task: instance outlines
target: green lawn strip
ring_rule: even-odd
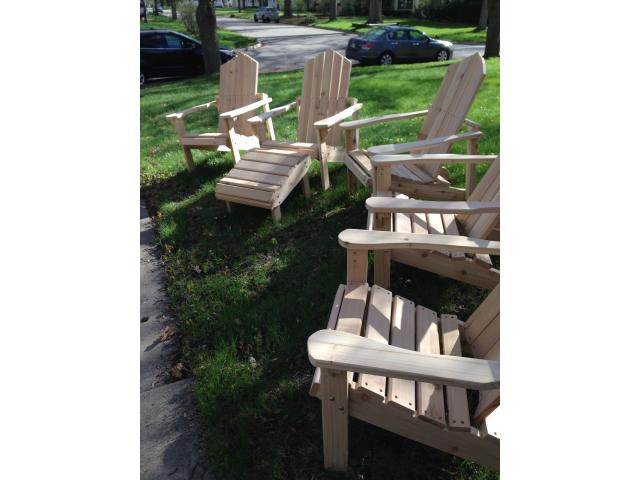
[[[141,181],[144,199],[157,221],[161,250],[167,271],[170,306],[178,321],[182,358],[195,377],[195,393],[213,463],[225,478],[334,478],[323,471],[320,402],[307,395],[313,371],[306,354],[306,337],[325,326],[337,285],[345,280],[346,253],[337,243],[338,232],[348,227],[363,228],[366,222],[365,189],[352,196],[347,191],[345,166],[337,164],[330,165],[332,189],[321,191],[318,163],[314,161],[311,171],[312,198],[304,199],[298,186],[284,203],[282,223],[274,225],[267,210],[235,205],[231,216],[212,195],[216,182],[233,166],[230,155],[195,150],[196,172],[188,175],[175,132],[163,115],[212,99],[217,91],[217,78],[203,77],[148,86],[141,90]],[[473,479],[498,478],[493,472],[354,420],[350,425],[350,471],[346,478],[448,478]],[[350,93],[365,104],[359,118],[425,108],[435,95],[446,68],[446,63],[353,68]],[[466,319],[487,292],[408,267],[392,265],[393,291],[427,306]],[[480,123],[485,136],[479,145],[481,154],[499,152],[499,60],[487,61],[487,77],[468,117]],[[293,99],[300,93],[302,72],[261,74],[259,89],[274,97],[273,108]],[[421,121],[416,119],[361,130],[362,146],[414,140]],[[187,127],[195,131],[216,131],[217,115],[213,110],[188,116]],[[296,122],[292,112],[274,121],[278,138],[294,139]],[[452,180],[460,186],[464,176],[463,168],[452,168]],[[465,151],[461,144],[454,151]]]
[[[198,36],[188,32],[183,23],[179,20],[173,21],[170,17],[158,16],[149,16],[149,23],[140,22],[140,30],[155,29],[163,29],[172,30],[189,36],[193,38],[198,38]],[[240,48],[256,44],[257,40],[256,38],[244,36],[218,27],[217,32],[218,41],[220,45],[232,48]]]
[[[440,22],[431,20],[401,17],[384,17],[384,23],[415,27],[432,37],[459,43],[480,43],[484,44],[486,39],[486,31],[477,31],[475,26],[445,22]],[[321,18],[317,23],[313,24],[314,27],[332,29],[353,32],[352,24],[363,24],[367,22],[367,17],[361,16],[354,16],[352,17],[338,17],[337,20],[330,21],[326,18]],[[358,33],[364,33],[371,28],[362,28],[357,30]]]
[[[216,15],[231,16],[248,20],[253,20],[254,14],[257,10],[257,8],[249,8],[243,9],[240,13],[238,9],[228,8],[216,8],[215,11]]]

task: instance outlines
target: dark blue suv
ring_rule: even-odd
[[[429,37],[421,31],[407,27],[388,26],[371,30],[357,38],[350,40],[346,50],[347,58],[356,60],[364,64],[376,63],[382,65],[387,65],[401,61],[417,61],[434,60],[443,61],[452,58],[453,46],[451,42],[434,39]]]

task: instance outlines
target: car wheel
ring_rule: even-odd
[[[280,23],[280,22],[279,18],[275,20],[275,23]]]
[[[265,17],[263,17],[263,23],[270,23],[270,19]]]
[[[145,81],[145,76],[143,72],[140,72],[140,86],[142,87],[144,85]]]
[[[437,52],[436,56],[436,60],[439,61],[445,61],[449,59],[449,55],[447,51],[445,50],[441,50]]]
[[[393,55],[389,52],[384,52],[379,58],[379,64],[382,65],[391,65],[393,62]]]
[[[257,16],[254,16],[254,22],[257,23],[258,23],[258,20]]]

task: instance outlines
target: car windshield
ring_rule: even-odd
[[[363,35],[362,38],[365,40],[375,40],[381,37],[385,34],[385,30],[383,29],[373,29]]]

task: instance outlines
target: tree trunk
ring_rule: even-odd
[[[478,30],[483,30],[487,28],[488,12],[488,0],[483,0],[481,8],[480,15],[478,23]]]
[[[367,23],[373,24],[382,23],[382,0],[369,0],[369,14],[368,18]]]
[[[153,13],[155,15],[157,15],[157,8],[158,0],[154,0],[154,4]]]
[[[171,0],[170,3],[171,8],[172,12],[172,20],[177,20],[177,0]]]
[[[212,4],[211,0],[198,0],[198,4],[196,12],[196,17],[200,39],[202,43],[202,49],[204,61],[204,69],[207,74],[218,72],[220,68],[220,57],[217,43],[215,11],[212,8]]]
[[[488,9],[488,24],[484,58],[489,58],[499,56],[500,52],[500,4],[499,0],[489,0]]]
[[[292,17],[292,0],[285,0],[284,5],[284,17]]]
[[[330,0],[330,15],[329,20],[336,20],[337,18],[337,0]]]

